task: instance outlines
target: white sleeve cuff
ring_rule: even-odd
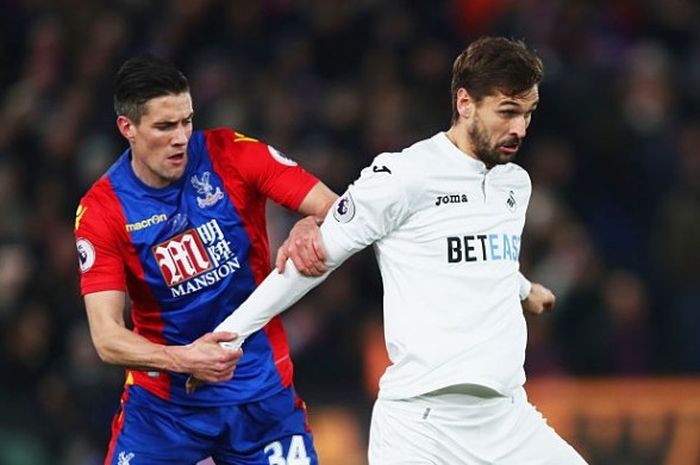
[[[519,272],[519,296],[521,301],[526,300],[529,295],[532,285],[532,284],[523,274]]]

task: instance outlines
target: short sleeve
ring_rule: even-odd
[[[255,163],[255,172],[251,174],[260,192],[277,203],[293,210],[297,210],[304,199],[313,186],[317,183],[318,179],[309,173],[295,162],[284,155],[273,147],[261,142],[254,151]]]
[[[250,194],[266,197],[292,210],[297,210],[304,199],[313,186],[318,183],[318,179],[274,148],[258,140],[228,128],[205,130],[206,146],[215,168],[224,179],[243,183]]]
[[[82,199],[76,212],[75,226],[74,230],[78,255],[81,278],[81,295],[107,290],[126,290],[126,277],[124,261],[122,252],[123,246],[117,230],[119,226],[107,216],[108,212],[107,205],[94,196],[88,195]]]

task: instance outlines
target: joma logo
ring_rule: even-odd
[[[468,201],[466,194],[448,194],[446,195],[437,196],[435,204],[437,206],[445,204],[460,203],[467,203]]]

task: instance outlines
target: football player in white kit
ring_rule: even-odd
[[[525,381],[524,362],[527,332],[521,301],[536,293],[535,313],[552,304],[555,297],[544,286],[529,283],[519,272],[520,242],[532,186],[527,172],[513,162],[539,101],[538,86],[543,76],[543,62],[521,42],[502,38],[485,37],[474,42],[455,59],[452,80],[453,120],[450,128],[397,153],[381,153],[336,202],[319,230],[329,271],[319,277],[302,276],[289,260],[283,272],[274,271],[232,315],[215,330],[239,333],[238,343],[309,291],[352,254],[373,243],[383,281],[385,337],[391,365],[383,375],[372,417],[369,448],[369,465],[439,464],[562,465],[587,463],[546,422],[540,413],[528,402],[523,386]]]

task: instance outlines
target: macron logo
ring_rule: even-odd
[[[134,458],[135,454],[131,452],[127,453],[123,451],[119,453],[118,458],[118,464],[116,465],[130,465],[131,460]]]
[[[163,222],[167,220],[167,216],[164,214],[155,214],[150,217],[134,223],[126,224],[126,231],[131,232],[136,231],[147,228],[156,224]]]

